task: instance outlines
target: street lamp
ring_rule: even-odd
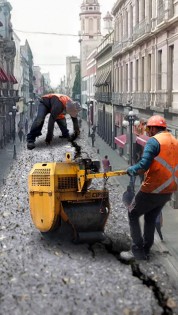
[[[88,137],[92,136],[91,135],[90,129],[91,125],[90,127],[91,117],[91,111],[90,110],[93,104],[91,103],[93,102],[89,102],[87,103],[88,109]]]
[[[10,138],[11,140],[12,132],[12,123],[11,125],[12,117],[12,112],[10,110],[9,114],[10,118]]]
[[[17,109],[15,105],[12,107],[12,111],[9,112],[10,120],[10,130],[11,128],[11,117],[13,117],[13,141],[14,145],[13,154],[13,159],[16,159],[17,158],[16,149],[16,115]]]
[[[79,68],[80,72],[80,104],[82,104],[82,36],[80,30],[78,34],[79,36],[79,41],[78,41],[80,45],[80,70]]]
[[[126,107],[130,109],[129,113],[126,115],[122,123],[124,127],[128,127],[129,125],[129,136],[130,140],[129,142],[130,146],[129,155],[129,163],[132,167],[133,163],[133,126],[137,126],[141,123],[140,122],[138,118],[134,112],[132,107],[130,104],[127,106]],[[132,175],[131,177],[130,184],[134,191],[134,179]]]

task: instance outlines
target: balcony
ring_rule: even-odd
[[[123,47],[123,46],[122,42],[118,41],[119,42],[114,43],[112,47],[112,54],[115,55],[117,53],[118,54],[122,51]]]
[[[20,99],[19,98],[18,94],[18,90],[8,89],[0,89],[0,97],[3,98],[3,97],[6,98],[14,98],[16,100]]]
[[[151,93],[151,105],[152,103],[151,109],[156,109],[161,111],[162,112],[166,109],[168,109],[170,105],[169,100],[169,96],[167,91],[158,91],[160,92]]]
[[[96,101],[103,103],[111,103],[112,97],[112,93],[110,92],[97,92],[96,91],[95,96]]]
[[[150,92],[136,92],[132,94],[132,101],[133,105],[135,108],[139,108],[146,109],[150,107],[151,97]]]
[[[130,92],[123,93],[117,92],[113,92],[112,95],[112,103],[116,105],[122,105],[122,106],[128,103],[129,100],[130,102],[132,95]]]
[[[151,24],[147,23],[146,23],[145,19],[140,22],[141,23],[136,24],[133,30],[133,41],[139,38],[147,33],[147,34],[150,33],[151,29]]]
[[[123,94],[118,92],[113,92],[112,95],[112,100],[113,104],[118,105],[122,105],[123,103],[122,98]]]

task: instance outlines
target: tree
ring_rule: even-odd
[[[76,74],[74,83],[72,91],[72,98],[76,100],[80,101],[81,95],[81,79],[80,70],[80,66],[76,67]]]

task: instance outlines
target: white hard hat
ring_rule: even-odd
[[[75,101],[68,101],[66,105],[66,111],[69,115],[73,117],[77,117],[78,114],[81,109],[81,106],[79,102]]]

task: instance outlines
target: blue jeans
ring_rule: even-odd
[[[30,131],[27,135],[27,142],[35,142],[37,136],[38,138],[41,134],[41,131],[43,127],[46,115],[49,113],[50,113],[50,111],[43,103],[39,103],[37,116],[36,117],[32,124]]]
[[[146,193],[139,191],[136,195],[129,209],[128,215],[129,219],[130,230],[132,241],[132,250],[133,252],[138,249],[144,249],[148,253],[154,242],[154,238],[155,228],[156,219],[163,207],[171,198],[171,194],[156,194]],[[140,224],[139,219],[144,214],[144,231],[142,236]]]

